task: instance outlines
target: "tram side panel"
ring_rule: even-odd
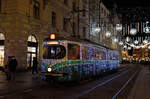
[[[109,63],[106,59],[107,52],[105,48],[99,48],[91,46],[80,46],[76,44],[73,44],[69,43],[66,49],[67,49],[67,54],[68,59],[62,61],[62,60],[55,59],[51,60],[47,59],[48,60],[44,59],[42,61],[42,72],[44,72],[52,75],[45,75],[46,79],[50,78],[50,79],[52,78],[48,76],[52,76],[53,78],[57,78],[57,80],[61,82],[70,81],[75,81],[89,79],[93,77],[97,76],[108,71],[108,64],[110,67],[110,63],[112,65],[110,70],[113,69],[113,63],[110,61]],[[52,69],[52,72],[48,72],[48,69]],[[63,74],[62,76],[58,76],[55,74]],[[80,49],[81,48],[83,49]]]

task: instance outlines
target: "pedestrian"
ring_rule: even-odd
[[[36,74],[38,74],[38,62],[36,57],[34,57],[33,60],[32,72],[33,76],[36,71]]]
[[[6,75],[6,79],[9,80],[10,80],[10,77],[9,66],[8,66],[11,59],[11,56],[8,56],[8,60],[5,66],[5,67],[4,71]]]
[[[10,74],[10,80],[15,80],[16,72],[16,68],[18,64],[17,60],[16,60],[15,56],[12,56],[11,60],[9,62],[8,67]]]

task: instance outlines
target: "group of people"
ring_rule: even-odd
[[[15,57],[16,56],[9,56],[8,59],[7,64],[5,66],[5,71],[7,78],[7,80],[15,80],[16,72],[16,70],[18,63]],[[38,62],[36,58],[35,56],[33,59],[32,73],[34,76],[34,73],[38,73],[38,68],[37,70]]]

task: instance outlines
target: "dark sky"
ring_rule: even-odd
[[[117,12],[123,15],[124,16],[126,15],[129,20],[132,18],[135,20],[139,21],[139,20],[141,21],[150,20],[150,0],[103,0],[103,2],[106,6],[106,7],[110,9],[110,10],[115,7],[112,6],[114,1],[117,5],[118,6],[117,11]],[[134,15],[134,19],[133,17]]]
[[[113,2],[113,1],[117,3],[118,7],[138,7],[136,6],[140,7],[138,6],[143,7],[150,7],[150,2],[149,4],[150,0],[103,0],[104,3],[107,3],[105,4],[111,7],[111,5]]]
[[[150,0],[114,0],[118,5],[120,7],[132,7],[143,6],[144,7],[145,6],[150,7],[150,2],[149,4]]]

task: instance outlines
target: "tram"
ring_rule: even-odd
[[[103,73],[105,73],[117,70],[120,67],[119,62],[119,52],[105,47],[100,46],[100,45],[89,42],[81,41],[65,40],[61,39],[63,40],[45,40],[43,43],[43,54],[41,70],[42,75],[42,79],[48,79],[46,80],[54,79],[58,81],[63,82],[76,81],[89,79],[93,77],[95,77],[102,74]]]

